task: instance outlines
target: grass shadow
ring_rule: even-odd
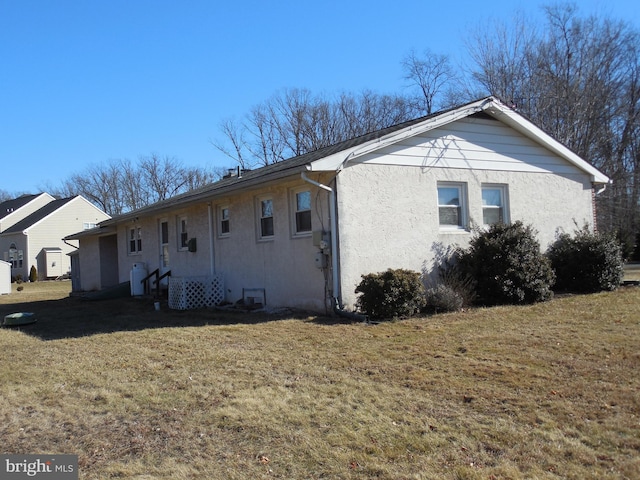
[[[29,325],[10,327],[2,327],[21,331],[31,336],[44,340],[54,340],[66,338],[74,338],[121,331],[136,331],[153,328],[192,327],[211,325],[254,324],[281,320],[287,318],[296,318],[295,314],[285,313],[272,314],[261,312],[231,311],[208,308],[189,310],[169,310],[166,300],[161,300],[161,308],[157,312],[154,306],[156,299],[149,297],[138,298],[130,297],[96,300],[87,300],[76,296],[59,299],[7,304],[0,305],[0,314],[3,318],[7,314],[18,312],[34,312],[38,322]]]

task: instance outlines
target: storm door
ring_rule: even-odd
[[[165,273],[170,270],[169,247],[169,223],[167,219],[161,219],[159,225],[160,251],[159,271],[161,276]],[[166,277],[161,280],[161,285],[166,286],[168,285],[168,280]]]

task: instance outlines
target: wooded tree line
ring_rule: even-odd
[[[185,167],[176,158],[152,154],[148,156],[140,156],[136,163],[125,159],[114,159],[98,165],[91,166],[84,171],[73,175],[59,187],[50,189],[50,193],[59,196],[66,197],[80,194],[110,215],[116,215],[154,203],[205,185],[215,180],[216,176],[212,171],[200,168]]]
[[[212,143],[232,164],[251,169],[315,150],[359,135],[491,94],[514,106],[522,114],[609,176],[615,182],[598,197],[599,228],[618,232],[629,241],[640,229],[638,206],[640,195],[640,32],[626,22],[605,17],[581,16],[575,5],[565,4],[544,9],[545,23],[536,26],[517,14],[508,21],[485,24],[467,39],[470,64],[454,65],[449,57],[428,51],[411,52],[402,59],[400,66],[409,88],[398,94],[381,94],[370,91],[321,96],[305,89],[289,89],[278,93],[253,108],[241,118],[225,120],[220,126],[220,138]],[[81,194],[112,215],[136,208],[206,184],[221,177],[226,168],[208,170],[187,168],[173,158],[150,155],[135,163],[125,160],[113,160],[74,175],[52,193],[63,195]]]

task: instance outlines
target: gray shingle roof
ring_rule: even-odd
[[[34,194],[32,195],[24,195],[15,199],[5,201],[0,204],[0,219],[5,217],[14,211],[17,210],[39,196],[41,194]]]
[[[248,187],[256,183],[260,183],[306,170],[305,166],[315,161],[331,155],[382,137],[394,132],[421,122],[433,116],[444,113],[442,111],[432,115],[418,118],[385,128],[301,155],[256,169],[243,171],[241,175],[225,178],[205,186],[141,208],[136,210],[119,215],[100,223],[100,225],[110,225],[128,219],[199,200],[216,195],[221,195],[233,191]]]
[[[69,198],[60,199],[52,201],[38,210],[15,224],[0,234],[1,235],[19,232],[21,232],[48,216],[76,197],[67,197]]]

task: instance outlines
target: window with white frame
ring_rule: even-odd
[[[23,268],[23,251],[17,249],[16,243],[11,243],[8,254],[8,256],[6,251],[5,254],[5,259],[10,263],[12,268]]]
[[[466,200],[466,184],[460,183],[451,183],[439,182],[437,187],[438,193],[438,202],[439,224],[441,228],[464,229],[467,223]]]
[[[263,198],[259,200],[260,230],[260,239],[270,238],[274,236],[273,200],[270,198]]]
[[[180,216],[177,220],[178,244],[178,250],[188,250],[188,225],[186,216]]]
[[[139,226],[133,226],[128,229],[128,246],[129,254],[138,254],[142,252],[142,228]]]
[[[292,193],[292,206],[294,217],[293,222],[294,230],[293,234],[297,235],[310,233],[312,229],[311,214],[311,192],[308,190],[298,190],[293,192]]]
[[[219,236],[224,237],[230,235],[230,211],[228,206],[221,206],[218,211],[219,219]]]
[[[491,185],[487,184],[482,186],[482,198],[483,220],[483,225],[489,225],[499,223],[509,223],[507,204],[507,185]]]

